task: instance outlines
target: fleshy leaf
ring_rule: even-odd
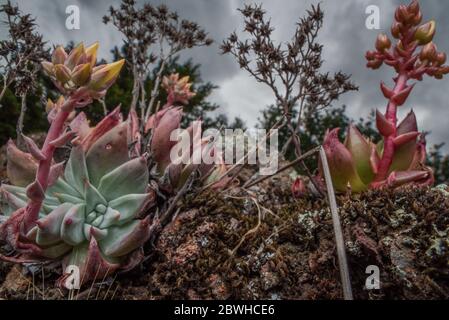
[[[377,110],[376,111],[376,124],[377,128],[381,134],[385,137],[390,135],[394,133],[395,128],[393,123],[388,120],[382,113]]]
[[[178,142],[176,141],[171,141],[170,136],[174,129],[178,129],[180,125],[182,114],[181,108],[171,108],[164,114],[156,127],[153,132],[153,136],[151,144],[151,151],[154,159],[158,167],[159,173],[163,174],[166,168],[170,163],[170,151],[173,146]]]
[[[85,157],[84,152],[81,146],[73,146],[65,171],[64,175],[66,180],[68,184],[75,188],[80,194],[84,194],[85,185],[86,181],[89,181],[89,178],[87,170]]]
[[[86,202],[83,199],[76,197],[63,193],[54,193],[53,195],[57,198],[60,203],[65,203],[65,202],[73,204],[78,204]]]
[[[127,123],[123,122],[105,134],[94,143],[88,152],[86,158],[91,183],[95,186],[97,186],[101,178],[115,168],[121,165],[129,160],[128,154],[127,135]]]
[[[85,204],[78,204],[71,207],[65,216],[62,223],[61,230],[61,239],[67,243],[73,246],[79,245],[81,243],[86,240],[84,236],[83,229],[84,222],[85,218]]]
[[[361,180],[356,171],[355,165],[351,154],[347,148],[338,140],[338,133],[339,129],[338,128],[327,133],[323,145],[327,158],[332,177],[332,180],[335,188],[339,191],[346,191],[349,183],[353,191],[357,192],[366,189],[366,187]]]
[[[26,194],[9,192],[9,191],[5,189],[5,185],[1,185],[3,186],[0,188],[1,198],[1,209],[3,214],[7,216],[11,215],[13,212],[20,208],[26,207],[27,203],[27,199]],[[20,188],[24,190],[25,192],[25,188]]]
[[[89,123],[86,116],[84,112],[80,112],[71,122],[69,126],[70,126],[71,130],[77,134],[78,138],[82,141],[89,133],[91,129],[89,126]]]
[[[414,141],[416,142],[416,138],[421,134],[418,132],[409,132],[401,135],[398,135],[393,141],[396,147],[403,145],[409,142]]]
[[[136,218],[137,216],[146,205],[154,200],[154,194],[129,194],[113,200],[109,202],[109,206],[114,209],[120,212],[120,218],[119,223],[122,224]]]
[[[103,177],[100,181],[99,187],[98,189],[108,202],[115,199],[128,194],[139,193],[144,193],[148,183],[149,175],[146,159],[140,156],[139,158],[134,159],[127,162],[118,167]]]
[[[30,184],[26,189],[26,194],[28,198],[34,201],[41,201],[45,198],[45,194],[44,190],[42,186],[39,182],[40,181],[36,180]]]
[[[370,143],[366,140],[355,126],[350,125],[348,131],[345,143],[346,148],[348,149],[351,154],[358,174],[360,178],[364,184],[368,184],[372,181],[374,177],[374,173],[372,169],[371,162],[371,147]]]
[[[388,178],[388,185],[395,187],[409,183],[416,182],[425,179],[429,177],[429,172],[425,171],[421,171],[411,170],[410,171],[406,171],[392,172]]]
[[[107,204],[107,202],[97,189],[91,184],[88,182],[86,186],[85,203],[86,201],[86,212],[90,212],[94,210],[98,204],[108,205]]]
[[[60,241],[61,241],[61,226],[65,216],[73,205],[68,203],[64,203],[59,206],[49,214],[43,218],[39,219],[36,223],[37,233],[36,240],[36,244],[45,246],[52,245]]]
[[[65,271],[68,265],[73,265],[78,267],[80,271],[80,285],[95,279],[101,279],[108,275],[113,274],[120,266],[118,262],[113,259],[107,258],[100,252],[97,242],[93,236],[90,241],[74,248],[68,257],[64,261],[63,266]],[[60,285],[64,286],[67,275],[63,275],[59,281]]]
[[[413,140],[400,146],[395,149],[395,153],[393,159],[389,172],[391,173],[395,171],[404,171],[408,170],[412,162],[417,148],[417,144],[416,140]],[[413,132],[418,132],[416,117],[412,109],[407,115],[404,119],[399,125],[397,129],[397,136]]]
[[[407,99],[414,87],[414,83],[413,85],[408,86],[404,89],[392,97],[391,100],[399,106],[403,105]]]
[[[122,122],[122,117],[120,111],[120,105],[107,115],[93,128],[82,138],[81,143],[85,152],[89,151],[93,144],[100,138],[105,134],[111,130]]]
[[[50,259],[56,259],[64,255],[72,249],[73,248],[69,245],[63,242],[61,242],[61,243],[53,245],[47,248],[43,248],[41,252],[42,256],[43,256]]]
[[[55,197],[56,194],[66,194],[80,199],[84,196],[81,194],[71,186],[63,179],[59,178],[52,186],[47,189],[47,198],[49,195]]]
[[[121,216],[120,212],[110,207],[108,207],[106,213],[104,214],[102,222],[100,223],[98,227],[101,229],[109,228],[111,226],[115,224],[120,220],[120,216]]]
[[[143,220],[133,221],[123,226],[110,228],[107,237],[99,242],[101,248],[105,255],[112,257],[119,257],[127,254],[141,246],[150,236],[150,232],[149,217]]]
[[[30,154],[23,152],[17,148],[12,140],[9,140],[7,144],[7,175],[10,181],[10,183],[16,186],[24,187],[30,184],[35,178],[38,163]]]
[[[418,131],[416,116],[412,109],[399,125],[397,129],[397,135],[405,134],[405,133]]]

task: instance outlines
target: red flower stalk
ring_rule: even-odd
[[[405,103],[415,85],[408,82],[413,79],[421,81],[425,74],[440,79],[449,72],[449,66],[442,65],[446,62],[446,54],[438,51],[432,40],[435,33],[435,21],[430,21],[420,26],[422,15],[418,1],[414,1],[407,6],[402,5],[397,8],[395,15],[395,20],[391,28],[391,33],[397,41],[394,46],[386,34],[380,34],[376,41],[376,51],[368,51],[366,55],[368,62],[367,67],[377,69],[384,63],[394,68],[398,75],[394,79],[395,84],[393,89],[381,82],[381,91],[388,100],[386,114],[377,113],[377,126],[384,140],[382,153],[374,180],[375,183],[380,184],[388,178],[389,172],[396,150],[403,145],[419,136],[419,132],[408,132],[399,136],[397,124],[397,109]]]
[[[435,22],[431,21],[421,25],[422,15],[418,1],[414,1],[407,6],[402,5],[397,8],[395,15],[395,20],[391,28],[392,37],[396,39],[396,44],[385,34],[380,34],[377,38],[375,45],[376,50],[367,52],[368,68],[377,69],[385,63],[395,69],[397,75],[394,79],[394,87],[390,88],[382,82],[380,86],[382,93],[388,100],[386,113],[376,112],[376,125],[383,139],[377,145],[362,136],[356,127],[351,125],[348,130],[346,140],[342,144],[337,137],[338,129],[331,130],[327,133],[323,144],[328,160],[334,186],[337,191],[345,192],[349,187],[353,192],[359,192],[367,189],[385,186],[396,187],[404,184],[429,185],[433,183],[433,175],[432,170],[424,165],[425,158],[425,144],[424,137],[419,133],[415,115],[412,110],[398,125],[397,112],[399,107],[404,105],[415,85],[412,80],[422,81],[424,74],[439,79],[449,72],[449,66],[445,65],[446,59],[446,54],[438,51],[432,41],[435,34]]]

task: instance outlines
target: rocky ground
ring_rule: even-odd
[[[153,245],[145,247],[146,259],[144,263],[132,271],[112,278],[100,279],[76,292],[62,291],[54,286],[61,267],[53,265],[18,266],[0,261],[0,299],[242,299],[342,299],[342,293],[331,218],[327,203],[324,199],[309,198],[293,199],[290,190],[291,178],[287,174],[269,179],[248,191],[236,188],[221,193],[213,192],[187,197],[180,207],[175,219],[164,229]],[[354,295],[356,299],[449,299],[449,190],[446,186],[431,189],[406,188],[394,191],[382,190],[368,192],[358,195],[342,195],[337,198],[344,234]],[[370,265],[378,266],[380,271],[380,290],[365,290],[366,268]],[[0,169],[0,178],[5,179],[4,165]],[[3,165],[5,161],[0,155],[0,161]]]
[[[290,194],[288,177],[284,176],[262,184],[248,193],[238,188],[221,194],[208,193],[186,199],[179,214],[165,229],[153,246],[145,248],[147,259],[141,266],[132,271],[112,279],[99,279],[93,286],[84,288],[79,292],[63,292],[53,287],[57,276],[48,266],[43,270],[38,266],[26,269],[4,263],[0,265],[0,299],[42,299],[66,299],[76,297],[82,299],[342,299],[342,293],[331,218],[326,201],[312,198],[293,200]],[[425,189],[407,188],[395,191],[371,191],[360,195],[340,196],[338,200],[344,233],[355,299],[449,299],[449,195],[445,188]],[[366,268],[371,264],[379,267],[381,288],[377,290],[365,290]],[[35,270],[34,280],[29,270]],[[42,284],[42,273],[45,279]]]

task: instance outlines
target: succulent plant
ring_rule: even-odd
[[[426,156],[424,136],[418,130],[415,115],[412,110],[398,126],[397,121],[397,109],[405,103],[415,84],[408,84],[410,80],[422,80],[425,74],[440,79],[449,72],[449,66],[445,65],[446,59],[446,53],[438,52],[436,46],[432,42],[435,32],[435,22],[431,21],[421,25],[422,15],[418,1],[413,1],[409,6],[401,5],[397,8],[394,22],[391,29],[392,36],[398,40],[394,46],[388,36],[384,34],[379,35],[375,43],[376,51],[367,51],[368,68],[377,69],[384,63],[394,68],[398,75],[394,79],[395,85],[393,89],[381,82],[381,91],[388,100],[386,114],[376,111],[376,125],[383,139],[376,145],[362,136],[356,127],[350,125],[344,145],[338,139],[338,128],[327,133],[323,144],[328,160],[334,185],[338,191],[345,191],[349,188],[353,191],[358,192],[366,189],[387,186],[396,187],[405,183],[411,183],[419,185],[429,185],[433,183],[433,175],[432,170],[424,165]]]
[[[168,76],[164,76],[162,82],[162,86],[168,93],[167,104],[172,105],[176,103],[187,104],[190,99],[195,96],[194,92],[190,91],[191,85],[189,82],[189,76],[185,76],[179,79],[179,73],[175,73]]]
[[[162,86],[167,92],[167,101],[163,107],[157,112],[149,117],[144,126],[143,134],[148,135],[151,131],[150,153],[156,164],[156,168],[155,173],[161,177],[162,183],[167,191],[175,191],[181,188],[187,181],[192,172],[198,171],[206,184],[214,188],[224,187],[229,180],[223,175],[226,171],[226,166],[222,160],[222,156],[212,144],[209,137],[201,137],[201,121],[197,121],[184,131],[189,134],[190,141],[190,156],[197,155],[201,156],[208,152],[210,156],[215,157],[215,164],[209,164],[201,163],[202,157],[192,162],[193,158],[185,158],[182,163],[173,163],[173,159],[171,159],[171,150],[179,141],[171,140],[171,133],[175,130],[180,129],[182,117],[182,107],[175,106],[176,103],[186,104],[196,94],[190,91],[191,84],[188,75],[179,79],[179,74],[172,74],[163,78]],[[133,149],[133,154],[140,155],[142,148],[141,143],[142,139],[141,124],[138,116],[135,110],[131,110],[128,119],[130,119],[130,126]],[[193,141],[199,141],[198,145]],[[222,174],[217,175],[218,171]]]
[[[111,207],[111,201],[125,194],[138,194],[141,199],[144,192],[140,183],[130,188],[128,193],[120,186],[110,189],[101,178],[109,175],[110,179],[124,177],[120,173],[140,169],[140,173],[145,178],[144,160],[128,160],[126,129],[123,133],[124,124],[116,128],[115,114],[105,118],[98,126],[87,133],[84,141],[79,138],[64,171],[64,163],[55,163],[53,155],[56,148],[63,146],[74,139],[77,133],[81,134],[83,127],[78,118],[78,127],[75,123],[69,130],[69,122],[75,115],[75,110],[90,104],[92,100],[103,96],[108,88],[115,80],[124,62],[122,61],[94,68],[98,43],[85,50],[81,43],[68,54],[60,47],[56,48],[52,56],[52,62],[43,62],[43,67],[63,95],[56,103],[49,101],[47,105],[48,117],[50,127],[41,149],[31,138],[23,137],[29,153],[25,153],[16,148],[11,140],[8,144],[8,158],[7,173],[13,186],[1,185],[2,203],[2,212],[10,216],[0,226],[0,239],[7,241],[17,254],[15,261],[25,261],[40,258],[56,258],[69,253],[77,252],[74,258],[68,258],[68,263],[79,262],[86,279],[90,278],[94,262],[104,273],[104,266],[109,263],[108,269],[119,268],[117,252],[110,253],[116,249],[105,249],[106,244],[100,245],[100,237],[105,244],[116,232],[124,236],[123,230],[129,230],[130,226],[124,222],[129,212],[120,213],[122,222],[100,222],[101,216],[95,221],[90,220],[89,213],[103,210],[99,203],[107,207],[102,216],[105,221],[120,208],[120,201],[112,202],[115,207]],[[137,230],[145,227],[148,221],[135,222]],[[101,245],[107,254],[100,254]],[[91,263],[82,259],[92,257]],[[100,201],[92,208],[93,201]],[[120,137],[112,136],[118,132]],[[114,259],[107,262],[106,257]],[[110,190],[114,196],[108,195]],[[97,198],[92,199],[94,193]]]
[[[64,265],[75,265],[79,267],[84,281],[113,272],[118,268],[135,264],[138,260],[138,254],[132,255],[150,236],[151,228],[149,218],[138,219],[139,215],[154,199],[154,193],[147,193],[149,177],[146,159],[142,157],[130,159],[128,155],[128,122],[117,121],[117,109],[98,125],[79,138],[77,145],[73,147],[63,174],[47,190],[36,224],[21,240],[22,244],[28,247],[28,256],[53,259],[64,257]],[[27,188],[2,184],[1,190],[3,199],[8,203],[6,212],[10,213],[25,207],[27,203]],[[74,120],[73,127],[80,131],[83,114]],[[99,135],[104,129],[110,129]]]
[[[29,153],[21,151],[10,141],[7,148],[8,156],[7,172],[12,185],[3,184],[0,189],[2,211],[8,218],[0,224],[0,239],[6,241],[15,250],[16,256],[6,258],[12,261],[21,262],[48,259],[62,259],[63,266],[74,265],[79,267],[82,283],[110,274],[119,269],[128,269],[136,265],[142,257],[141,248],[159,222],[139,215],[154,202],[155,194],[148,186],[149,180],[148,153],[142,153],[140,129],[147,127],[152,136],[150,147],[151,155],[156,164],[156,173],[169,182],[170,191],[176,191],[183,186],[193,171],[198,170],[208,182],[215,187],[223,186],[226,167],[222,162],[218,166],[192,163],[173,164],[169,154],[176,141],[170,141],[171,131],[180,127],[182,112],[180,107],[174,107],[172,103],[185,101],[193,96],[187,77],[179,80],[177,74],[164,81],[169,97],[167,104],[142,127],[136,113],[131,111],[127,121],[123,121],[119,106],[91,129],[83,111],[76,115],[76,109],[86,106],[94,99],[104,96],[106,90],[115,80],[124,62],[114,63],[95,68],[96,44],[85,50],[81,43],[69,55],[59,46],[52,55],[52,62],[43,62],[46,71],[63,94],[56,102],[49,100],[47,106],[50,128],[41,149],[31,138],[23,136]],[[54,150],[70,142],[73,146],[67,163],[53,161]],[[207,152],[208,138],[204,138],[200,143],[201,151]],[[194,130],[191,126],[186,132],[193,138]],[[64,286],[65,274],[60,280]]]

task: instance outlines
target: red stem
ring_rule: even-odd
[[[48,186],[48,179],[55,149],[56,148],[49,143],[51,142],[59,137],[65,131],[65,122],[77,103],[77,99],[70,97],[67,101],[61,108],[52,122],[43,146],[41,152],[45,155],[46,159],[39,162],[36,178],[42,187],[43,191],[45,192]],[[24,232],[25,234],[33,228],[38,218],[43,201],[30,200],[27,205],[23,223]]]
[[[387,108],[386,117],[390,122],[394,124],[395,130],[391,135],[384,137],[384,148],[381,160],[380,161],[377,174],[374,181],[379,182],[384,181],[388,177],[389,169],[392,163],[395,151],[395,146],[393,141],[397,134],[397,104],[390,99]],[[399,75],[395,82],[396,82],[393,92],[394,92],[393,96],[401,91],[406,88],[409,78],[406,71],[399,74]]]

